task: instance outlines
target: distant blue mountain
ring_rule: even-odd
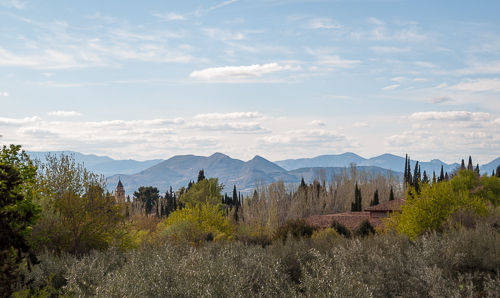
[[[385,154],[367,159],[353,153],[347,153],[336,155],[324,155],[312,158],[290,159],[276,162],[272,162],[260,156],[256,156],[248,161],[237,160],[221,153],[216,153],[210,156],[182,155],[175,156],[165,160],[158,159],[145,161],[125,160],[115,160],[109,157],[83,154],[70,151],[57,151],[52,154],[72,154],[78,163],[83,163],[89,170],[107,176],[108,190],[113,191],[120,178],[126,191],[130,195],[141,186],[156,186],[164,193],[171,185],[175,190],[186,185],[192,180],[196,180],[200,169],[204,169],[206,177],[217,177],[226,187],[225,191],[230,192],[234,184],[241,192],[248,192],[258,186],[280,181],[287,183],[299,183],[302,177],[309,183],[315,178],[325,179],[328,183],[335,176],[342,173],[343,169],[353,164],[357,165],[358,172],[366,172],[373,175],[391,175],[400,180],[404,169],[404,157],[389,154]],[[459,168],[459,163],[449,164],[435,159],[428,162],[419,162],[422,171],[426,171],[431,178],[434,170],[438,176],[442,165],[444,170],[449,173]],[[500,164],[500,157],[480,167],[481,172],[489,174]],[[27,152],[33,158],[44,160],[47,152]],[[415,163],[412,159],[411,163],[412,171]]]
[[[163,161],[159,159],[143,161],[130,160],[117,160],[104,156],[99,156],[91,154],[84,154],[72,151],[53,151],[50,154],[58,155],[62,154],[74,156],[75,160],[79,163],[83,163],[87,169],[95,173],[103,175],[107,177],[116,174],[131,174],[139,172]],[[44,161],[46,156],[50,152],[28,152],[29,156],[34,159]]]
[[[289,159],[285,160],[277,161],[274,163],[287,170],[292,170],[301,168],[312,167],[348,167],[352,163],[359,164],[366,159],[356,154],[348,152],[349,153],[345,153],[337,155],[323,155],[312,158]]]
[[[175,189],[185,186],[192,180],[196,180],[198,175],[199,170],[203,169],[206,177],[215,177],[226,186],[226,191],[230,191],[235,184],[240,191],[249,191],[257,185],[264,184],[268,184],[275,181],[282,180],[286,183],[293,183],[298,181],[294,175],[290,175],[286,170],[271,162],[257,155],[252,159],[246,162],[236,159],[230,157],[221,153],[216,153],[208,157],[189,155],[175,156],[141,172],[131,175],[114,175],[108,178],[108,184],[111,189],[116,185],[119,179],[121,180],[127,193],[131,193],[136,190],[140,186],[155,186],[163,193],[171,186]]]
[[[480,167],[480,171],[482,174],[485,173],[489,175],[491,175],[492,171],[495,170],[495,172],[497,168],[500,164],[500,157],[488,163],[481,166]]]
[[[301,168],[322,167],[346,167],[353,163],[359,166],[364,166],[368,167],[372,166],[390,170],[397,172],[404,172],[404,162],[406,158],[390,154],[385,154],[367,159],[353,153],[343,153],[345,154],[333,155],[324,155],[312,158],[291,159],[274,162],[288,170],[293,170]],[[434,170],[438,176],[442,165],[445,172],[451,172],[460,166],[458,163],[451,164],[447,164],[439,160],[435,159],[429,162],[419,162],[422,173],[425,169],[430,176]],[[411,160],[410,162],[413,171],[416,162],[415,160]]]

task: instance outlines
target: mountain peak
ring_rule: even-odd
[[[211,158],[219,158],[217,159],[226,158],[230,158],[229,156],[219,152],[217,152],[208,157]]]
[[[268,160],[259,155],[255,155],[250,161],[265,160],[267,161]]]

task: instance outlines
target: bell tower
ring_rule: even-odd
[[[125,203],[125,191],[122,183],[120,179],[119,180],[115,190],[115,199],[116,203]]]

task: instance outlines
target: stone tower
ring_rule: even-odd
[[[116,203],[125,203],[125,191],[120,179],[115,190],[115,199]]]

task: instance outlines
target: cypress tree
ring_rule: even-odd
[[[355,189],[355,196],[354,201],[351,205],[351,211],[353,212],[357,212],[362,211],[362,201],[361,192],[359,188],[358,189],[358,185],[356,182]]]
[[[436,174],[434,170],[433,173],[432,184],[435,184],[436,182]]]
[[[442,164],[440,175],[438,179],[438,182],[440,182],[444,180],[445,178],[444,173],[444,169]]]
[[[423,183],[428,184],[429,184],[429,179],[425,170],[424,170],[423,174],[423,178],[422,179]]]
[[[447,181],[449,181],[449,176],[447,172],[445,174],[445,178],[443,178]]]
[[[494,177],[495,175],[495,170],[492,170],[492,172],[491,176]]]
[[[307,186],[305,182],[303,176],[301,179],[300,188],[304,189],[305,191],[307,187]]]
[[[232,205],[237,205],[238,199],[238,195],[237,190],[235,184],[233,187],[232,203]]]
[[[473,171],[474,170],[471,156],[469,156],[468,167],[467,165],[467,170]]]
[[[497,165],[496,172],[496,177],[499,177],[500,179],[500,164],[498,167]]]
[[[407,166],[408,167],[407,163],[408,159],[408,155],[406,153],[405,159],[405,163],[404,176],[404,180],[403,180],[406,185],[408,181],[408,176],[407,174],[408,170]]]
[[[379,196],[378,189],[376,189],[376,191],[374,193],[374,197],[372,201],[370,202],[370,206],[374,206],[379,204]]]
[[[461,162],[461,167],[460,168],[461,170],[465,170],[465,163],[463,158]]]
[[[480,176],[480,173],[479,164],[477,164],[475,170],[476,175],[479,176]]]
[[[395,199],[394,196],[393,187],[391,186],[389,198],[389,201],[393,201]]]

